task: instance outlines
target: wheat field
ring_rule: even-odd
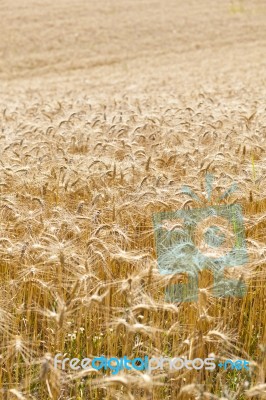
[[[1,86],[0,109],[0,211],[0,400],[152,399],[157,400],[237,400],[266,398],[266,272],[266,190],[266,105],[266,9],[264,0],[223,1],[131,0],[68,1],[2,0],[0,7],[0,76]],[[168,285],[184,278],[159,274],[153,222],[153,214],[165,211],[190,210],[197,207],[196,199],[181,190],[185,184],[201,199],[202,206],[237,204],[242,206],[248,257],[248,263],[226,271],[232,278],[245,280],[248,290],[242,298],[213,296],[213,277],[207,270],[199,274],[199,293],[197,302],[166,301],[165,292]],[[193,370],[120,371],[117,375],[92,369],[78,371],[55,368],[53,359],[58,352],[70,358],[79,357],[175,357],[229,359],[247,359],[250,364],[250,371],[221,370],[217,371]],[[206,198],[205,178],[208,173],[214,177],[212,198]],[[237,190],[221,202],[218,198],[236,182]]]

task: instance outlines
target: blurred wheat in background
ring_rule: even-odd
[[[2,92],[0,103],[0,287],[0,399],[98,399],[176,399],[237,400],[266,398],[265,372],[266,368],[266,302],[265,275],[266,191],[265,42],[266,34],[265,15],[252,13],[254,7],[263,7],[263,1],[241,1],[244,12],[230,13],[230,2],[197,1],[179,2],[172,0],[86,2],[18,0],[18,3],[4,1],[1,7],[0,75]],[[208,206],[216,205],[219,199],[235,182],[239,189],[219,204],[238,204],[242,206],[248,257],[246,265],[225,270],[229,279],[243,279],[249,289],[243,298],[216,298],[212,293],[213,277],[207,270],[199,274],[199,293],[197,302],[166,302],[165,291],[170,284],[183,282],[186,278],[159,274],[152,217],[154,213],[196,208],[198,202],[181,191],[185,184]],[[250,371],[181,371],[157,370],[152,372],[122,371],[115,377],[104,371],[77,371],[54,369],[53,358],[59,352],[70,358],[117,357],[205,357],[212,356],[218,359],[247,359],[250,363]],[[212,174],[215,179],[211,201],[205,198],[205,174]]]

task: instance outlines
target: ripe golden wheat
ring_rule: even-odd
[[[102,104],[89,104],[86,98],[47,105],[40,103],[19,105],[13,110],[5,109],[2,113],[0,176],[1,210],[0,257],[0,386],[3,399],[220,399],[236,400],[265,398],[266,313],[265,292],[266,165],[265,161],[266,135],[265,113],[262,99],[248,107],[216,104],[204,91],[188,101],[177,101],[172,97],[129,99],[125,96]],[[249,258],[249,263],[239,270],[248,285],[248,294],[242,299],[231,298],[221,299],[212,297],[210,274],[202,273],[199,303],[165,303],[165,288],[175,277],[158,274],[152,219],[152,213],[194,207],[195,203],[180,191],[184,183],[203,199],[205,173],[212,173],[216,179],[211,205],[235,181],[240,189],[223,203],[240,203],[243,207]],[[244,358],[251,362],[251,373],[215,372],[204,371],[184,372],[155,371],[151,374],[125,371],[116,376],[90,369],[82,372],[55,370],[52,359],[57,352],[71,357],[110,356],[118,357],[169,356],[207,357],[212,353],[217,359]]]

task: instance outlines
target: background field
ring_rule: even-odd
[[[197,1],[159,0],[37,1],[3,1],[0,5],[0,152],[0,289],[0,399],[15,399],[221,399],[236,400],[266,398],[265,370],[266,336],[265,244],[266,212],[265,188],[266,94],[266,1]],[[239,202],[243,208],[249,258],[249,264],[232,272],[236,278],[242,275],[248,285],[248,294],[242,299],[215,299],[211,293],[212,277],[206,273],[200,276],[199,303],[165,303],[165,289],[171,277],[160,275],[157,267],[152,218],[153,213],[195,207],[193,200],[181,193],[181,186],[188,185],[202,198],[206,172],[215,175],[215,189],[211,202],[203,201],[203,205],[217,204],[218,197],[236,181],[239,190],[225,202]],[[111,356],[117,357],[158,356],[172,357],[182,355],[192,358],[214,355],[217,359],[242,358],[251,361],[251,372],[185,372],[154,371],[152,375],[134,372],[121,372],[115,379],[108,373],[88,371],[84,374],[53,369],[53,357],[58,351],[70,357]]]

